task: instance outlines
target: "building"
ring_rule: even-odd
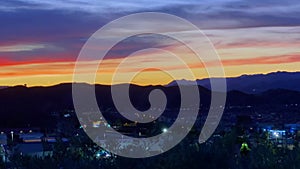
[[[42,142],[42,137],[45,135],[42,133],[36,132],[32,132],[30,133],[25,133],[19,134],[19,138],[25,143],[33,143]]]
[[[0,145],[7,145],[7,135],[5,133],[1,133],[0,136]]]
[[[284,130],[269,130],[268,133],[268,139],[272,142],[276,144],[277,144],[278,147],[282,147],[287,145],[287,138],[286,131]]]

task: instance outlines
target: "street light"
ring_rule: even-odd
[[[97,152],[96,154],[96,158],[100,158],[101,156],[100,152]]]
[[[11,130],[11,135],[12,141],[13,143],[13,136],[14,132],[12,131]]]
[[[164,133],[168,132],[167,128],[163,128],[162,131]]]
[[[273,135],[275,136],[276,142],[277,143],[278,143],[279,133],[278,132],[274,132]]]

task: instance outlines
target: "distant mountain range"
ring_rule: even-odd
[[[251,94],[255,94],[274,89],[284,89],[289,90],[300,91],[300,72],[276,72],[272,73],[266,74],[244,75],[237,77],[226,78],[227,86],[228,91],[238,90],[239,91]],[[193,81],[183,80],[178,80],[170,83],[166,86],[175,86],[179,84],[182,85],[190,85],[194,83]],[[210,89],[210,79],[203,79],[199,80],[196,80],[197,84],[206,88]],[[220,78],[211,78],[217,82],[223,79]]]
[[[28,126],[29,123],[32,126],[50,126],[55,124],[50,117],[51,112],[63,111],[73,109],[72,90],[72,84],[68,83],[47,87],[33,87],[19,86],[2,88],[0,91],[0,117],[1,115],[0,127],[9,127]],[[292,104],[300,104],[300,73],[276,72],[276,73],[252,75],[246,75],[234,78],[227,78],[228,89],[226,105],[231,106],[266,105],[270,106]],[[147,110],[150,106],[148,99],[149,93],[154,89],[160,89],[167,95],[167,108],[172,109],[180,108],[181,98],[179,88],[175,81],[166,86],[143,86],[131,85],[129,93],[132,104],[139,110]],[[111,87],[121,88],[123,85],[108,86],[104,85],[95,85],[95,92],[100,109],[110,112],[115,109],[111,94]],[[201,99],[202,106],[210,106],[211,95],[209,79],[197,80],[198,87]],[[190,82],[183,80],[178,82],[182,87],[189,88]],[[92,85],[78,83],[77,85],[88,88]]]

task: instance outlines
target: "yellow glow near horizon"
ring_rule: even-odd
[[[0,79],[0,84],[3,86],[9,86],[22,85],[27,84],[27,86],[48,86],[55,85],[61,83],[68,83],[72,82],[73,75],[69,74],[63,75],[56,74],[54,75],[39,75],[15,77],[6,77]],[[224,67],[226,77],[234,77],[239,76],[244,74],[248,74],[267,73],[279,71],[286,71],[290,72],[299,71],[300,63],[287,63],[289,64],[259,65],[254,65],[232,66],[228,66]],[[139,74],[133,79],[132,83],[142,85],[163,85],[168,83],[175,79],[173,79],[162,72],[153,72],[143,72]],[[112,78],[111,74],[97,74],[96,84],[111,84],[111,78]],[[195,68],[191,70],[203,76],[197,76],[197,79],[207,78],[208,77],[205,69],[201,68]],[[116,83],[122,83],[127,82],[126,72],[124,75],[124,80],[119,81]],[[173,70],[173,73],[180,73],[181,70]],[[185,79],[183,77],[177,79]],[[189,80],[195,80],[193,79],[186,79]]]
[[[210,35],[210,40],[214,43],[217,50],[224,65],[224,72],[227,77],[234,77],[246,74],[266,73],[280,71],[286,71],[291,72],[300,71],[300,58],[299,41],[293,33],[288,34],[283,37],[277,35],[276,32],[292,31],[293,27],[272,27],[268,28],[254,28],[226,30],[208,30],[204,32]],[[127,83],[131,75],[142,68],[147,68],[149,69],[138,74],[130,83],[142,85],[163,85],[168,83],[173,80],[182,79],[192,80],[205,78],[209,77],[205,69],[193,55],[190,51],[177,46],[168,46],[166,50],[171,49],[177,55],[181,57],[194,74],[195,78],[189,77],[184,66],[176,58],[168,55],[168,53],[153,51],[151,52],[137,53],[129,59],[119,73],[118,79],[113,83]],[[11,86],[27,84],[29,86],[49,86],[61,83],[69,83],[73,81],[73,74],[75,62],[69,61],[64,61],[56,62],[46,61],[42,63],[34,63],[29,60],[28,63],[16,64],[11,65],[3,63],[0,64],[0,86]],[[111,84],[113,73],[118,65],[124,58],[118,58],[116,59],[108,59],[104,60],[98,73],[95,83],[102,84]],[[95,65],[95,62],[90,61],[82,63],[83,67],[80,71],[83,76],[89,76],[91,66]],[[168,71],[174,76],[173,78],[163,72],[153,69],[154,68],[160,68]],[[190,37],[192,44],[197,42],[193,34],[186,34]],[[215,60],[212,60],[208,65],[211,69],[215,69],[214,64]],[[2,47],[2,51],[13,51],[14,48]],[[24,49],[29,50],[34,49],[34,47],[25,45]]]

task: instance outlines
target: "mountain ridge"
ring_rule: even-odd
[[[227,88],[228,91],[238,90],[246,93],[253,94],[257,94],[268,90],[277,89],[285,89],[289,90],[300,91],[300,72],[291,72],[280,71],[276,72],[273,72],[265,74],[243,75],[236,77],[230,77],[226,78]],[[206,88],[211,89],[210,82],[212,80],[216,82],[216,83],[220,83],[218,82],[225,79],[224,78],[206,78],[204,79],[198,79],[195,81],[185,80],[181,80],[173,81],[166,85],[166,86],[187,85],[191,85],[196,82],[196,84],[202,86]]]
[[[51,119],[51,112],[60,112],[66,110],[73,110],[74,108],[72,96],[72,84],[62,84],[48,87],[32,87],[20,86],[10,87],[0,90],[0,114],[2,121],[0,127],[7,127],[11,125],[16,127],[25,126],[43,126],[48,127],[56,124]],[[243,106],[254,105],[252,106],[266,105],[270,106],[275,105],[300,104],[300,92],[283,89],[275,89],[257,94],[249,94],[239,91],[234,90],[227,93],[227,97],[226,106]],[[131,104],[141,111],[147,110],[150,106],[148,98],[151,91],[155,89],[159,89],[163,91],[167,98],[167,109],[179,110],[181,99],[180,91],[178,86],[164,87],[166,86],[149,86],[145,87],[141,86],[131,85],[129,90]],[[100,109],[106,112],[112,112],[116,111],[111,95],[111,86],[97,85],[95,87],[96,98]],[[211,100],[211,91],[203,87],[198,86],[202,108],[204,107],[208,108]],[[76,84],[85,87],[92,87],[88,84]],[[188,89],[190,86],[181,86]]]

